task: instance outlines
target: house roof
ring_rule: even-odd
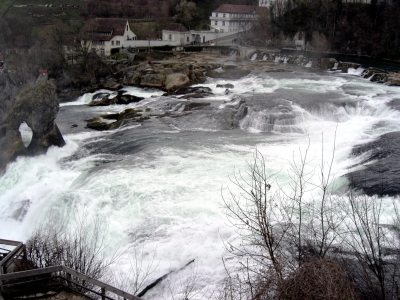
[[[103,32],[113,32],[113,35],[123,35],[125,31],[125,27],[127,23],[127,20],[125,19],[104,18],[96,18],[95,21],[96,27],[96,31]]]
[[[251,14],[256,11],[258,7],[257,6],[243,5],[236,5],[228,4],[224,4],[220,6],[215,10],[212,12],[225,13],[244,13]]]
[[[179,23],[171,23],[167,25],[164,29],[165,30],[171,31],[184,32],[188,32],[189,30],[183,25]]]
[[[127,23],[126,19],[102,18],[98,18],[89,21],[84,27],[84,32],[90,35],[93,40],[103,40],[107,41],[112,39],[115,35],[124,35],[125,27]]]

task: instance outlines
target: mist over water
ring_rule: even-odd
[[[0,178],[0,237],[25,241],[36,225],[48,220],[50,214],[68,223],[79,214],[90,220],[100,216],[108,226],[107,250],[111,253],[119,247],[125,250],[118,267],[121,272],[127,272],[134,249],[141,249],[143,264],[154,262],[157,267],[146,284],[173,270],[176,282],[184,281],[195,273],[198,279],[199,298],[208,299],[224,276],[224,268],[220,259],[224,254],[224,241],[235,241],[237,234],[228,224],[222,207],[221,193],[228,197],[228,187],[235,192],[229,178],[238,171],[244,172],[256,149],[264,155],[268,171],[276,177],[271,189],[288,188],[290,164],[308,149],[308,169],[313,170],[332,159],[336,193],[344,191],[348,183],[343,176],[352,168],[362,162],[366,154],[352,155],[352,147],[376,140],[386,133],[400,130],[400,111],[390,106],[390,102],[400,97],[400,89],[370,82],[357,76],[359,69],[348,74],[297,70],[289,72],[255,72],[239,80],[225,80],[209,79],[203,86],[211,87],[213,94],[201,101],[211,102],[209,107],[180,118],[154,118],[142,123],[127,123],[115,131],[97,132],[84,128],[84,120],[100,114],[118,112],[128,108],[148,107],[153,111],[164,110],[175,98],[161,96],[163,92],[129,87],[123,89],[128,93],[144,97],[143,101],[125,106],[93,107],[86,106],[95,94],[87,94],[72,102],[62,104],[57,123],[67,143],[64,148],[51,148],[46,155],[20,158],[8,167],[5,175]],[[238,105],[241,98],[248,107],[247,115],[235,123],[230,108]],[[168,288],[163,284],[146,294],[145,299],[169,298]],[[228,95],[216,84],[234,84]],[[195,262],[190,268],[179,270],[194,258]],[[22,127],[22,136],[29,136]],[[97,93],[113,93],[105,90]]]

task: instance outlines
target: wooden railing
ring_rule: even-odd
[[[112,286],[90,277],[64,266],[55,266],[38,269],[18,272],[0,275],[0,290],[3,295],[11,294],[15,291],[23,291],[28,294],[30,289],[25,286],[36,287],[41,286],[42,288],[49,284],[50,280],[53,284],[55,283],[64,288],[84,295],[90,294],[91,298],[96,295],[103,300],[108,299],[118,299],[120,298],[132,300],[140,300],[140,298],[116,288]]]

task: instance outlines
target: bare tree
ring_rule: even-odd
[[[400,275],[399,271],[400,263],[399,257],[400,253],[399,235],[400,229],[400,216],[397,203],[385,203],[383,198],[373,197],[369,197],[365,195],[356,195],[351,191],[346,202],[344,211],[346,214],[344,225],[347,230],[341,233],[343,249],[357,260],[357,264],[352,263],[350,271],[365,294],[374,299],[397,299],[400,295]],[[383,215],[385,206],[390,208],[390,211],[394,212],[393,220],[389,223],[383,223]]]
[[[330,44],[329,42],[323,33],[316,31],[315,30],[312,34],[311,46],[314,51],[321,52],[326,52],[330,50]]]
[[[89,223],[85,215],[77,217],[72,227],[53,219],[48,220],[36,229],[26,243],[27,255],[28,259],[38,268],[60,265],[66,266],[95,279],[99,279],[106,275],[109,266],[119,258],[117,253],[106,256],[104,252],[108,245],[106,241],[108,233],[108,226],[99,216]]]
[[[129,292],[136,295],[143,289],[144,285],[151,275],[154,273],[158,266],[158,262],[155,261],[156,249],[155,249],[148,262],[149,263],[145,263],[145,259],[146,253],[143,246],[141,247],[134,247],[130,249],[133,253],[129,258],[129,263],[130,267],[127,273],[118,272],[114,275],[115,285],[121,289]],[[118,261],[117,263],[119,264],[122,262]]]
[[[177,14],[175,17],[175,21],[178,22],[182,23],[190,29],[191,22],[193,18],[193,16],[196,10],[196,4],[193,2],[189,2],[185,0],[181,0],[179,4],[176,6],[176,10]]]

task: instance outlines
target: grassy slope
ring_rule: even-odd
[[[4,15],[3,14],[11,4],[12,4],[13,0],[0,0],[0,16]]]
[[[5,16],[7,18],[24,18],[24,21],[31,25],[35,26],[48,25],[53,23],[57,19],[64,21],[69,21],[80,20],[81,13],[86,1],[83,0],[15,0],[13,4]],[[14,5],[23,5],[26,4],[31,4],[35,5],[52,4],[52,7],[40,7],[36,6],[20,7],[14,7]],[[12,0],[0,0],[0,8],[4,8],[3,7],[7,1],[9,6]],[[76,5],[80,7],[78,8],[67,7],[62,10],[59,6],[61,5]]]

